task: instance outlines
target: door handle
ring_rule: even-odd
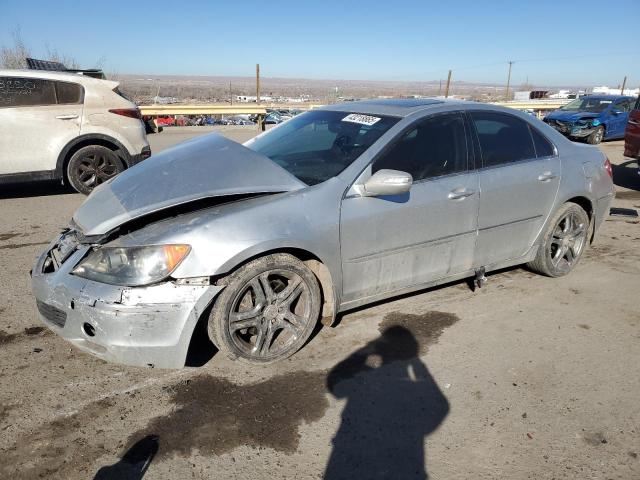
[[[60,115],[55,117],[57,118],[55,119],[65,120],[69,120],[76,119],[80,116],[78,115]]]
[[[461,200],[466,198],[474,194],[476,192],[473,190],[469,190],[462,188],[464,189],[456,189],[452,191],[448,194],[448,198],[451,200]]]
[[[557,175],[551,172],[543,172],[542,174],[538,176],[538,180],[544,182],[550,181],[551,180],[557,177]]]

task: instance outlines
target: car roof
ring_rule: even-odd
[[[0,76],[35,78],[73,82],[88,86],[92,85],[106,87],[112,89],[119,85],[119,82],[115,81],[99,79],[72,72],[66,72],[42,70],[20,69],[16,69],[12,70],[8,69],[0,69]]]
[[[613,100],[627,98],[636,98],[631,96],[625,95],[600,94],[590,94],[579,98],[598,99]]]
[[[319,109],[333,111],[356,112],[366,114],[405,117],[418,111],[442,105],[446,103],[469,103],[463,101],[450,99],[438,98],[422,98],[418,99],[377,99],[363,100],[323,106]]]

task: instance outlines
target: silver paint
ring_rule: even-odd
[[[533,260],[540,236],[553,212],[565,202],[578,196],[592,204],[594,230],[602,223],[613,197],[613,183],[603,167],[604,156],[597,148],[573,143],[548,126],[527,114],[483,104],[439,100],[426,104],[392,101],[353,102],[324,109],[375,115],[395,115],[403,118],[352,164],[333,179],[308,187],[265,157],[250,150],[251,141],[242,146],[213,135],[183,144],[126,172],[92,194],[73,217],[83,235],[101,235],[129,221],[180,203],[221,195],[259,193],[264,195],[232,201],[154,221],[109,240],[109,246],[129,246],[174,243],[188,243],[193,249],[167,282],[149,287],[130,288],[99,284],[68,274],[89,248],[83,244],[57,272],[42,274],[42,257],[32,272],[35,298],[65,310],[69,316],[64,330],[51,327],[67,339],[102,358],[136,365],[183,366],[187,347],[197,320],[224,287],[224,275],[249,259],[275,251],[287,250],[314,259],[313,270],[321,279],[324,293],[326,323],[330,323],[337,312],[395,295],[474,275],[480,266],[490,270]],[[499,111],[515,115],[539,129],[557,148],[556,156],[414,182],[408,193],[392,196],[367,196],[364,186],[371,176],[370,162],[389,142],[412,123],[429,115],[470,109]],[[89,339],[80,329],[84,321],[95,322],[97,335]],[[211,277],[211,286],[176,281],[195,277]]]

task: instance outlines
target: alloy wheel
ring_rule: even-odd
[[[228,332],[235,347],[242,351],[247,358],[264,361],[287,354],[290,350],[299,348],[298,341],[307,330],[309,323],[315,321],[311,317],[311,295],[309,287],[299,275],[289,270],[278,269],[265,271],[247,282],[235,297],[231,305],[231,310],[228,315]]]
[[[93,188],[103,183],[116,175],[119,171],[116,159],[111,155],[107,155],[99,153],[84,155],[77,165],[77,179],[88,188]]]
[[[563,270],[570,270],[579,257],[586,242],[587,230],[587,226],[574,211],[568,211],[558,222],[552,234],[550,245],[549,253],[552,265],[556,268]]]

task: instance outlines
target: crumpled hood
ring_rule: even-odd
[[[96,188],[75,213],[72,219],[85,236],[105,234],[126,222],[153,212],[203,198],[227,195],[290,191],[307,186],[267,157],[214,132],[180,144],[148,159],[120,174],[111,181]]]
[[[598,113],[582,112],[572,112],[566,111],[558,110],[553,112],[546,117],[548,119],[556,120],[574,123],[579,120],[586,119],[591,119],[599,117],[601,115]]]

